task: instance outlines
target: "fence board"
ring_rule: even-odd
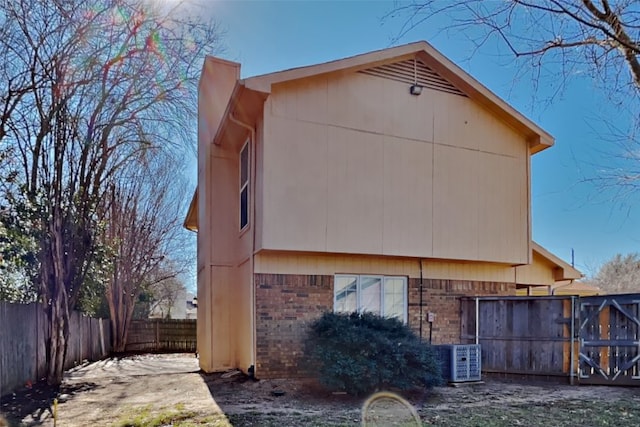
[[[36,381],[46,376],[46,364],[47,318],[44,304],[14,304],[0,301],[0,397],[23,385],[28,381]],[[108,355],[111,351],[109,322],[103,319],[93,319],[72,311],[70,318],[69,343],[65,365],[66,370],[85,360],[97,360]]]

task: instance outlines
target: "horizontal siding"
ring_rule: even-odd
[[[281,274],[330,275],[338,273],[397,275],[415,278],[420,278],[420,263],[418,258],[331,254],[319,253],[274,252],[262,251],[255,258],[255,273]],[[514,283],[514,267],[495,264],[474,262],[452,262],[436,260],[422,260],[423,278],[482,281]]]

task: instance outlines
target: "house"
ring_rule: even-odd
[[[240,79],[240,64],[208,56],[199,83],[198,118],[198,183],[184,225],[198,232],[198,348],[201,368],[207,372],[238,368],[246,372],[251,366],[258,378],[290,377],[306,375],[302,353],[308,323],[325,311],[367,310],[399,318],[423,336],[431,319],[433,343],[454,343],[460,340],[459,296],[516,294],[516,289],[579,277],[579,273],[531,241],[530,157],[554,144],[553,137],[510,106],[425,42],[417,42],[335,61]]]
[[[170,287],[158,289],[158,295],[155,295],[156,299],[152,302],[149,314],[149,319],[186,319],[195,320],[197,317],[197,298],[193,293],[189,292],[183,287],[176,288]]]
[[[550,290],[550,294],[558,296],[574,295],[583,297],[588,296],[604,295],[607,292],[604,292],[598,287],[593,284],[583,281],[564,281],[556,283]]]

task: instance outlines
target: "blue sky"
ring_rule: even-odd
[[[633,198],[640,200],[640,193],[622,203],[612,203],[613,192],[604,192],[584,178],[594,176],[602,166],[611,164],[615,150],[611,144],[602,140],[605,121],[620,121],[620,112],[610,105],[588,78],[576,78],[550,106],[535,102],[531,81],[515,79],[517,68],[499,47],[490,43],[472,55],[472,45],[460,34],[447,34],[436,30],[447,22],[432,23],[419,26],[392,44],[400,32],[404,18],[384,18],[394,7],[394,2],[382,1],[309,2],[303,1],[239,1],[199,0],[207,14],[211,14],[225,32],[223,39],[225,50],[220,56],[241,63],[244,77],[328,61],[418,40],[426,40],[494,92],[556,137],[556,146],[532,157],[532,202],[533,236],[536,241],[569,262],[574,248],[576,266],[584,273],[592,273],[602,263],[617,253],[640,251],[640,206],[634,205]],[[553,88],[556,82],[541,80],[536,96],[540,97]]]

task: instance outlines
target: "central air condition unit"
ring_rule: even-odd
[[[479,344],[450,344],[446,345],[433,345],[435,350],[441,367],[443,379],[449,382],[468,382],[481,380],[481,350]]]

